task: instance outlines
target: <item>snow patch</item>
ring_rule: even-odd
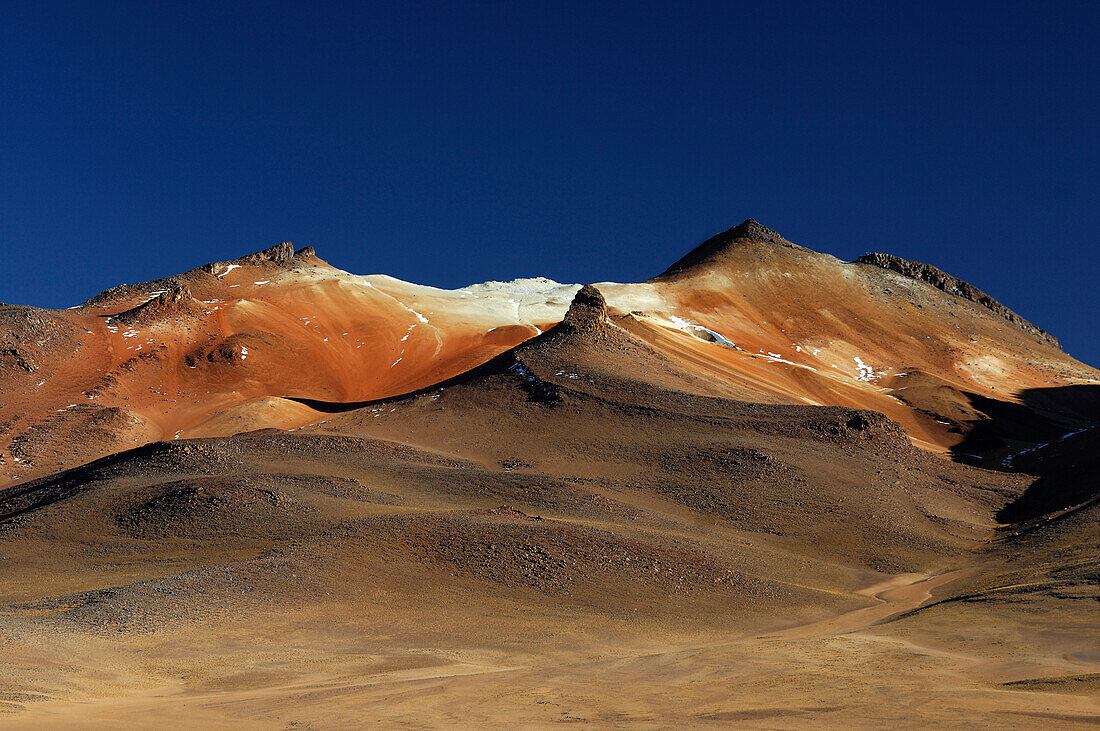
[[[706,327],[696,324],[674,315],[670,315],[670,320],[675,327],[687,333],[730,349],[738,349],[735,343],[734,343],[723,335]]]
[[[856,380],[867,382],[873,381],[875,378],[874,369],[864,363],[860,357],[854,357],[854,361],[858,370],[858,375],[856,376]]]
[[[427,324],[429,321],[424,315],[419,312],[408,306],[404,303],[399,300],[396,300],[401,307],[412,314],[417,318],[419,322]]]
[[[804,364],[798,363],[782,358],[780,354],[772,353],[766,353],[761,350],[760,356],[770,361],[782,363],[806,369],[814,372],[818,372],[818,369]]]

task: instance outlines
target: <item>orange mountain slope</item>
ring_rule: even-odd
[[[562,318],[578,287],[539,278],[485,283],[451,291],[411,284],[382,275],[355,276],[319,260],[311,246],[296,252],[285,243],[231,262],[219,262],[154,282],[116,287],[66,311],[7,305],[0,309],[0,486],[23,481],[149,442],[183,437],[220,436],[266,427],[291,429],[323,419],[317,411],[292,398],[331,402],[369,401],[410,392],[456,376],[552,326]],[[993,460],[1072,430],[1084,422],[1062,390],[1100,381],[1100,373],[1064,354],[1051,337],[958,280],[925,276],[932,268],[886,257],[853,264],[800,247],[751,220],[704,243],[655,279],[637,284],[599,283],[617,324],[692,375],[691,391],[749,401],[846,406],[876,410],[903,424],[916,445],[935,451],[978,452]]]

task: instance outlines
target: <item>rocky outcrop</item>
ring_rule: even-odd
[[[173,281],[167,290],[162,292],[147,302],[117,315],[113,318],[123,324],[145,324],[182,315],[196,309],[198,303],[192,298],[190,290],[185,285],[178,281]]]
[[[36,347],[47,348],[66,342],[72,338],[73,330],[71,325],[52,311],[31,306],[13,305],[0,305],[0,330],[18,338],[22,344]]]
[[[228,267],[233,266],[260,265],[269,263],[277,265],[287,265],[299,258],[314,257],[316,253],[312,246],[308,246],[296,252],[291,242],[282,242],[274,246],[227,262],[214,262],[200,267],[201,271],[217,275],[224,274]]]
[[[804,251],[809,250],[791,242],[775,231],[752,219],[748,219],[739,225],[708,239],[672,265],[655,279],[659,280],[673,278],[701,265],[720,261],[724,253],[742,246],[751,245],[766,245],[784,247]]]
[[[294,258],[295,252],[292,243],[288,241],[280,243],[267,249],[246,256],[234,261],[233,263],[244,264],[257,264],[265,262],[270,262],[278,264],[283,264],[289,262]]]
[[[269,264],[280,266],[290,266],[307,259],[316,259],[316,252],[313,246],[307,246],[295,251],[291,242],[283,242],[266,249],[229,261],[212,262],[182,274],[138,284],[122,284],[103,291],[84,302],[79,309],[82,314],[96,308],[119,309],[130,304],[135,298],[168,289],[170,292],[183,282],[194,281],[193,277],[209,275],[222,276],[232,268],[249,265],[254,266]]]
[[[252,338],[249,334],[237,334],[214,344],[201,347],[186,355],[184,361],[189,368],[196,368],[205,363],[238,366],[243,365],[249,354],[248,346],[251,344]]]
[[[84,302],[78,309],[81,314],[85,314],[94,309],[116,310],[131,304],[137,297],[144,297],[146,302],[154,300],[158,296],[182,286],[189,278],[189,273],[174,275],[138,284],[122,284],[103,291]]]
[[[985,307],[1043,343],[1059,350],[1062,350],[1056,338],[1003,305],[989,295],[972,285],[928,264],[907,260],[893,255],[882,253],[866,253],[855,260],[855,263],[874,266],[893,271],[907,277],[925,282],[945,292],[976,303]]]
[[[50,361],[53,353],[71,351],[73,347],[74,330],[71,325],[51,311],[34,307],[14,305],[0,305],[0,371],[14,369],[28,373],[37,371],[41,362]]]
[[[133,297],[137,293],[138,289],[135,285],[127,284],[121,284],[110,288],[99,293],[90,298],[81,305],[81,313],[91,308],[110,306]]]
[[[606,301],[599,289],[589,284],[582,287],[575,296],[561,324],[563,330],[574,332],[594,332],[602,328],[607,322],[607,308]]]

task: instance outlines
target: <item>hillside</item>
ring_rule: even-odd
[[[1091,725],[1100,720],[1095,463],[1100,373],[1063,353],[1051,335],[919,267],[839,262],[749,221],[707,241],[647,283],[565,285],[537,278],[440,291],[377,275],[353,276],[290,244],[154,282],[110,290],[69,311],[3,308],[3,451],[8,482],[0,492],[0,614],[5,660],[0,676],[0,724],[255,726],[587,724],[656,727],[734,723],[772,728],[853,725]]]
[[[156,440],[226,435],[263,427],[292,428],[316,421],[315,415],[287,401],[287,397],[358,402],[406,393],[458,375],[560,321],[579,285],[562,285],[543,279],[490,282],[451,291],[413,285],[380,275],[357,277],[327,265],[308,247],[297,252],[287,243],[262,252],[148,283],[115,287],[66,312],[11,306],[0,309],[0,381],[5,395],[0,411],[2,477],[9,485]],[[1034,408],[1022,402],[1026,393],[1097,383],[1100,375],[988,307],[889,269],[843,262],[805,249],[750,221],[706,242],[663,275],[643,284],[599,284],[623,328],[697,377],[695,391],[756,402],[846,406],[876,410],[903,424],[917,445],[933,451],[959,450],[1003,459],[1010,452],[1072,430],[1081,423],[1072,398]],[[1032,428],[991,430],[982,423],[1020,405],[1040,413]],[[966,439],[976,426],[984,426],[969,444]]]

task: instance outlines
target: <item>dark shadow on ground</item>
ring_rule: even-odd
[[[973,405],[989,417],[987,421],[979,422],[952,452],[957,460],[988,468],[1034,475],[1036,479],[1021,496],[1000,510],[997,517],[1003,523],[1022,523],[1100,498],[1100,385],[1076,385],[1046,389],[1029,389],[1021,395],[1021,404],[1008,404],[983,397],[972,398]]]
[[[955,461],[995,470],[1020,471],[1012,456],[1017,452],[1043,444],[1050,444],[1084,427],[1100,423],[1100,386],[1076,385],[1045,389],[1028,389],[1021,396],[1021,403],[1008,402],[971,392],[963,393],[972,408],[984,416],[980,419],[963,424],[964,439],[950,450]]]

